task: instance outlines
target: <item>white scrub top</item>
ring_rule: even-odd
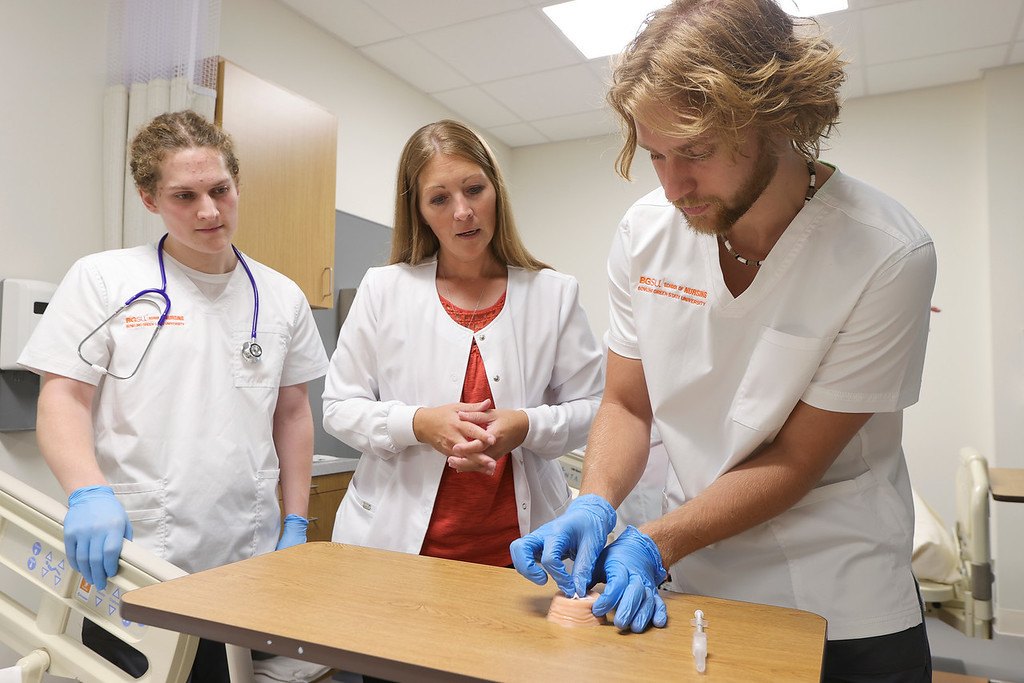
[[[911,491],[901,444],[902,410],[918,400],[935,269],[935,255],[930,237],[899,203],[836,170],[784,232],[747,290],[733,298],[722,277],[716,238],[691,230],[660,189],[639,200],[623,218],[609,258],[611,317],[607,346],[621,356],[642,359],[654,415],[675,472],[668,484],[669,510],[696,496],[763,443],[772,441],[799,400],[828,411],[874,413],[829,469],[817,487],[791,509],[757,527],[691,554],[670,568],[675,586],[688,592],[795,607],[826,616],[829,639],[859,638],[896,632],[920,623],[921,613],[910,568],[913,522]]]
[[[160,275],[155,244],[128,249],[104,252],[81,258],[67,273],[18,362],[36,373],[50,372],[97,386],[93,410],[96,456],[102,472],[129,513],[136,541],[186,571],[194,572],[274,550],[280,529],[280,514],[276,496],[279,464],[273,440],[273,416],[280,387],[303,383],[326,374],[327,357],[304,295],[290,279],[246,257],[259,291],[258,340],[264,351],[259,363],[244,362],[239,351],[252,334],[253,290],[243,267],[236,265],[223,292],[212,301],[195,286],[183,267],[164,253],[171,313],[136,375],[124,381],[103,376],[77,357],[79,342],[139,290],[160,286]],[[119,374],[130,374],[151,336],[160,311],[144,304],[133,307],[107,325],[82,348],[86,359]]]

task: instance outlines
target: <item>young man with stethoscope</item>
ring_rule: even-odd
[[[304,542],[312,460],[313,428],[305,383],[326,373],[326,354],[303,293],[288,278],[244,256],[231,243],[238,226],[238,166],[229,137],[192,111],[158,116],[137,135],[131,145],[131,169],[145,208],[161,217],[168,232],[158,243],[86,256],[71,266],[18,362],[44,377],[38,405],[37,431],[41,452],[69,497],[64,539],[70,565],[99,591],[116,572],[123,538],[129,538],[183,569],[194,572]],[[98,626],[86,622],[82,641],[136,676],[146,667]],[[192,680],[226,680],[223,647],[202,642]],[[282,532],[276,490],[280,480],[285,518]]]

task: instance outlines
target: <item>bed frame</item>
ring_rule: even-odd
[[[0,470],[0,564],[42,592],[38,609],[33,611],[10,596],[0,593],[0,640],[23,657],[18,663],[22,668],[21,683],[39,683],[44,672],[88,683],[184,683],[191,668],[198,642],[198,638],[123,620],[119,612],[120,596],[126,591],[186,575],[184,571],[127,540],[124,544],[117,575],[110,579],[104,592],[84,582],[78,572],[72,570],[65,557],[62,520],[68,508],[63,505]],[[146,655],[150,667],[140,679],[134,679],[82,644],[77,630],[85,616]],[[227,645],[229,670],[233,683],[252,683],[253,677],[250,650]]]
[[[937,617],[970,637],[991,639],[993,613],[992,586],[994,581],[990,545],[988,464],[986,460],[977,450],[967,447],[960,450],[960,463],[955,477],[956,511],[957,516],[954,533],[958,554],[961,579],[954,583],[948,584],[925,580],[919,582],[927,614]]]

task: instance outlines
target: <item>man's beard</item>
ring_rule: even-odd
[[[716,236],[726,234],[760,197],[776,174],[778,166],[778,157],[768,151],[768,145],[763,142],[758,146],[758,157],[750,174],[733,199],[727,203],[721,199],[716,197],[689,199],[685,202],[681,200],[673,203],[681,212],[683,206],[699,206],[707,203],[710,207],[702,215],[690,216],[684,215],[688,224],[697,232]]]

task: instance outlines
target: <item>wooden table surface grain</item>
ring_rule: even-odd
[[[123,596],[122,617],[138,622],[398,681],[488,680],[493,681],[819,681],[824,645],[826,620],[814,614],[791,609],[665,592],[670,625],[640,634],[622,633],[612,625],[569,628],[546,621],[546,612],[556,591],[553,581],[542,587],[530,583],[513,570],[331,543],[304,544],[130,592]],[[706,674],[697,674],[691,652],[693,610],[702,609],[708,622],[708,654]]]

